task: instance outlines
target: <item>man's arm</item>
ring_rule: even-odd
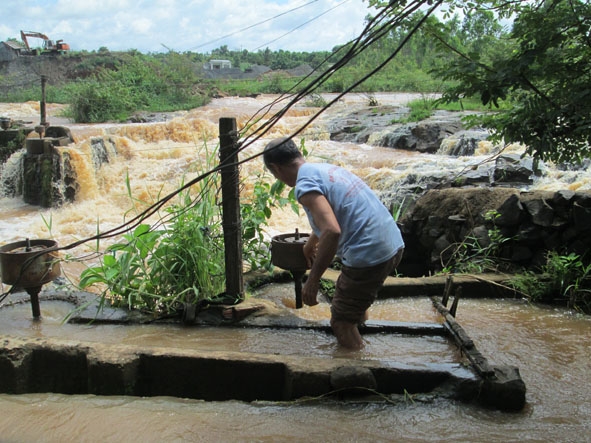
[[[317,304],[317,295],[320,284],[320,279],[332,261],[336,253],[341,232],[340,226],[332,209],[327,199],[322,195],[316,192],[309,192],[300,197],[299,202],[308,209],[313,219],[314,223],[320,232],[318,239],[317,252],[312,264],[307,280],[302,290],[302,296],[304,303],[311,306]]]
[[[317,251],[317,247],[319,240],[315,233],[312,231],[310,235],[303,247],[303,252],[308,268],[311,268],[315,259]]]

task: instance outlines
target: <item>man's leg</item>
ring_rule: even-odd
[[[367,310],[376,298],[378,290],[382,286],[385,279],[399,262],[403,252],[402,250],[391,259],[379,265],[369,268],[351,268],[344,266],[337,281],[331,309],[331,325],[333,332],[341,346],[351,349],[360,349],[365,346],[357,325],[367,321],[368,314]]]
[[[356,350],[363,348],[364,344],[358,329],[357,324],[344,321],[331,320],[331,326],[334,334],[339,344],[344,347],[349,349]]]

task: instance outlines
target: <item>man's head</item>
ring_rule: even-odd
[[[291,186],[295,186],[295,181],[297,177],[297,170],[304,161],[303,156],[294,141],[288,137],[283,137],[270,141],[264,149],[263,157],[266,168],[270,170],[276,178]]]
[[[282,137],[273,140],[265,147],[263,156],[265,165],[268,169],[271,164],[284,165],[291,163],[298,158],[302,158],[302,154],[293,140],[288,137]]]

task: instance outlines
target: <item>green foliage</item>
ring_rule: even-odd
[[[397,120],[393,120],[392,123],[400,123],[415,122],[423,120],[431,116],[435,108],[435,100],[424,97],[423,98],[411,101],[407,105],[410,110],[409,114],[405,117],[401,119]]]
[[[513,288],[534,302],[553,302],[557,300],[565,301],[568,306],[586,313],[591,313],[591,264],[585,265],[578,254],[571,253],[565,256],[551,250],[547,255],[545,264],[538,273],[530,271],[515,275],[509,282]]]
[[[84,81],[72,88],[72,100],[67,114],[76,122],[81,123],[95,123],[113,120],[122,120],[136,109],[136,104],[129,89],[125,87],[119,82],[115,82],[107,84],[97,81]]]
[[[323,107],[327,105],[327,102],[320,94],[314,93],[306,97],[305,103],[304,101],[305,106],[314,107]]]
[[[498,39],[486,52],[456,50],[455,60],[436,71],[445,79],[455,81],[456,85],[447,90],[444,97],[448,102],[464,97],[478,96],[485,105],[497,108],[502,101],[510,100],[511,107],[505,111],[471,118],[471,123],[480,124],[494,130],[494,140],[526,145],[527,153],[540,159],[558,162],[578,162],[591,155],[591,128],[587,120],[591,110],[591,89],[589,85],[591,77],[591,47],[588,35],[591,13],[591,5],[584,1],[557,1],[522,2],[511,33],[505,38]]]
[[[241,204],[242,233],[243,247],[243,258],[249,265],[251,269],[269,269],[272,265],[267,243],[264,234],[264,228],[268,226],[268,222],[272,215],[272,209],[283,207],[289,205],[296,214],[300,212],[295,196],[293,187],[285,197],[285,184],[277,180],[271,185],[265,181],[262,175],[259,175],[254,185],[252,196]]]
[[[334,281],[327,279],[321,278],[320,281],[319,292],[323,295],[331,301],[334,296],[335,291],[336,287],[336,283]]]
[[[188,193],[180,195],[180,201],[166,210],[173,222],[165,223],[167,217],[160,220],[161,229],[153,229],[149,224],[141,224],[131,233],[123,236],[124,241],[107,247],[100,266],[90,267],[81,273],[80,287],[84,289],[97,284],[101,285],[103,300],[107,298],[112,305],[143,310],[155,313],[171,313],[182,303],[194,303],[200,300],[209,300],[224,291],[223,246],[223,238],[220,234],[221,225],[215,213],[217,207],[208,199],[213,193],[194,201]]]
[[[437,99],[427,97],[429,96],[424,96],[418,99],[410,101],[407,105],[411,111],[409,113],[405,118],[397,120],[393,120],[392,123],[398,123],[417,122],[428,118],[432,116],[435,110],[461,111],[468,110],[486,111],[486,107],[484,106],[478,101],[471,99],[467,99],[456,102],[447,102]]]
[[[501,254],[504,243],[510,241],[510,238],[504,237],[500,230],[494,223],[495,219],[501,215],[495,211],[489,211],[486,215],[486,219],[493,224],[487,233],[487,239],[479,239],[472,235],[466,237],[460,243],[451,245],[447,250],[443,251],[442,256],[448,256],[444,264],[442,273],[459,273],[476,274],[488,272],[497,272],[503,268],[505,264]]]
[[[162,111],[193,108],[205,104],[208,100],[207,95],[194,87],[198,79],[193,71],[193,65],[187,58],[175,53],[169,54],[165,61],[135,53],[122,55],[114,62],[107,64],[100,58],[93,58],[95,72],[87,78],[65,85],[63,89],[70,105],[69,114],[76,122],[99,122],[125,119],[134,112],[139,110]]]
[[[156,314],[172,314],[182,304],[214,299],[225,291],[224,252],[224,242],[221,208],[218,198],[221,186],[219,174],[210,174],[193,187],[191,192],[187,190],[179,194],[178,201],[171,205],[154,225],[140,224],[134,231],[123,236],[123,240],[106,248],[102,261],[99,265],[88,268],[82,272],[79,286],[84,289],[97,284],[101,289],[102,302],[110,301],[111,305],[143,310]],[[262,175],[257,177],[252,195],[241,200],[243,259],[253,269],[268,269],[271,265],[268,243],[263,232],[272,214],[272,209],[282,207],[288,204],[297,212],[298,206],[292,191],[285,196],[283,183],[268,184]],[[200,166],[203,172],[213,169],[217,151],[206,153],[206,161]],[[134,211],[137,202],[129,190]]]

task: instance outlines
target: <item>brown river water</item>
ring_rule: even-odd
[[[539,442],[591,442],[591,319],[561,308],[532,306],[520,300],[462,300],[459,305],[457,319],[492,364],[517,366],[527,387],[527,406],[519,413],[506,413],[439,398],[419,397],[396,404],[328,401],[304,401],[293,403],[253,402],[211,402],[165,397],[156,398],[77,396],[54,394],[0,395],[0,442],[251,441]],[[206,107],[181,114],[163,123],[123,125],[69,125],[76,140],[73,153],[78,159],[77,170],[82,189],[78,202],[58,209],[42,209],[23,204],[18,198],[0,198],[0,244],[28,238],[55,238],[61,246],[93,235],[99,226],[102,231],[120,225],[135,205],[147,204],[177,188],[180,182],[197,175],[205,149],[216,144],[218,118],[236,117],[240,125],[272,97],[218,99]],[[415,364],[455,360],[454,348],[439,338],[366,336],[366,349],[349,355],[337,348],[331,335],[317,332],[262,330],[243,331],[151,325],[139,326],[70,325],[60,323],[70,308],[69,304],[41,303],[42,321],[31,320],[30,306],[23,304],[0,308],[0,335],[67,338],[73,340],[250,352],[311,355],[328,358],[388,359]],[[443,168],[460,169],[480,161],[491,149],[484,143],[475,157],[453,159],[329,141],[322,117],[305,131],[306,145],[312,151],[310,161],[327,160],[352,168],[379,192],[389,189],[406,174]],[[427,299],[402,299],[379,301],[370,309],[370,318],[397,321],[437,322],[441,320]],[[117,148],[118,158],[95,172],[90,165],[89,137],[110,136]],[[590,189],[587,175],[552,171],[535,183],[539,189]],[[273,216],[269,236],[299,228],[303,232],[309,229],[306,220],[286,210]],[[297,106],[282,119],[269,137],[287,134],[304,123],[315,110]],[[22,104],[0,104],[0,116],[36,121],[39,109],[36,103]],[[261,290],[260,295],[293,309],[293,286],[275,284]],[[366,96],[348,96],[328,111],[327,116],[335,116],[365,104]],[[329,318],[328,304],[300,309],[297,314],[310,319]],[[242,166],[241,175],[247,183],[262,171],[261,162],[256,159]],[[403,104],[413,96],[406,94],[384,94],[377,97],[382,104]],[[66,264],[63,272],[74,282],[84,265]],[[97,245],[85,244],[69,253],[81,258]],[[50,122],[60,125],[59,106],[49,106]],[[13,155],[1,173],[13,174],[19,159]],[[128,197],[124,178],[128,173],[135,204]],[[266,139],[252,145],[245,156],[263,148]]]

